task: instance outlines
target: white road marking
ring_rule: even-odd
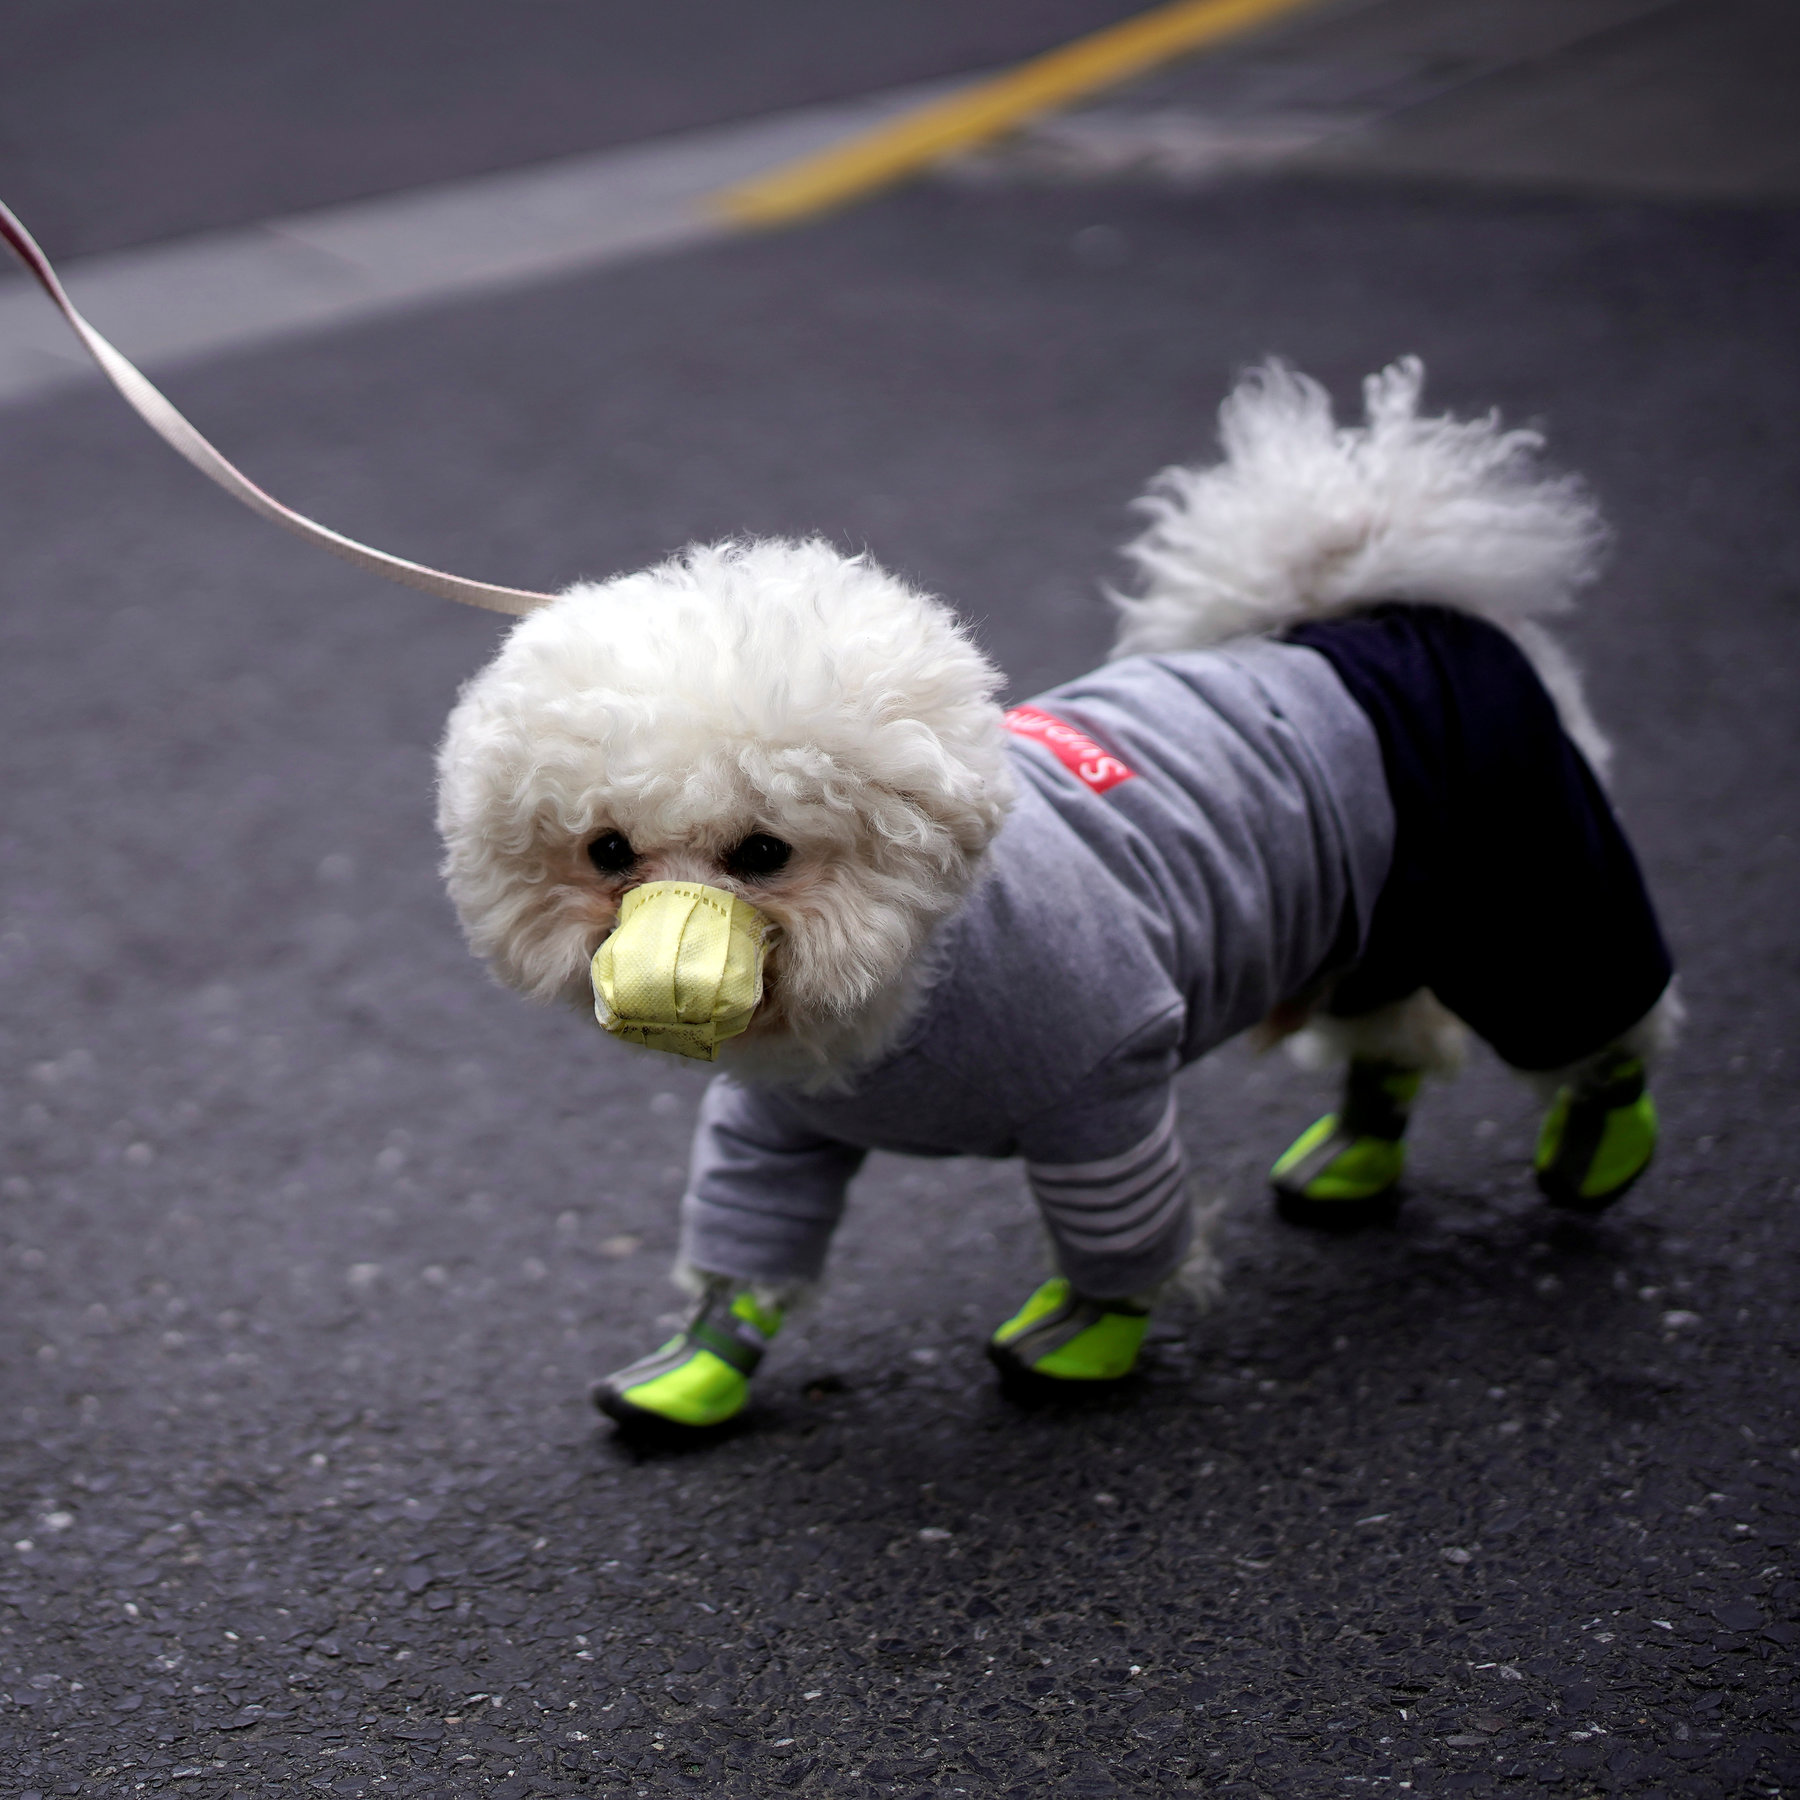
[[[252,227],[80,259],[58,266],[76,306],[133,361],[152,370],[224,352],[250,349],[431,303],[495,291],[726,235],[735,230],[705,205],[718,190],[841,140],[964,84],[960,81],[923,85],[263,222]],[[59,317],[24,277],[0,279],[0,402],[29,398],[66,385],[101,379]],[[27,219],[35,230],[53,222]]]

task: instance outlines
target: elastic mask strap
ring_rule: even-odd
[[[0,235],[32,274],[121,395],[158,435],[199,471],[252,510],[288,530],[373,573],[436,596],[506,614],[521,615],[549,602],[552,595],[471,581],[375,550],[329,529],[281,504],[254,484],[222,456],[143,375],[74,309],[44,253],[9,208],[0,202]]]

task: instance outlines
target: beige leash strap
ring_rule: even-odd
[[[375,574],[439,597],[507,614],[522,615],[550,601],[555,596],[467,580],[371,548],[331,530],[286,507],[259,488],[216,450],[145,376],[76,312],[44,253],[9,208],[0,201],[0,234],[55,304],[110,381],[145,422],[195,468],[255,512],[290,531]]]

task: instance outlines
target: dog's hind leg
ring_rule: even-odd
[[[1464,1027],[1423,987],[1400,1001],[1348,1018],[1320,1011],[1292,1043],[1297,1059],[1312,1066],[1341,1061],[1345,1064],[1344,1091],[1339,1107],[1310,1126],[1274,1164],[1270,1176],[1278,1210],[1289,1222],[1342,1229],[1391,1216],[1406,1158],[1405,1132],[1425,1074],[1449,1075],[1461,1067],[1466,1039]]]
[[[1673,983],[1644,1018],[1603,1049],[1561,1070],[1533,1073],[1528,1078],[1549,1100],[1533,1162],[1538,1187],[1555,1206],[1595,1215],[1619,1200],[1649,1166],[1660,1133],[1657,1113],[1647,1085],[1652,1062],[1674,1044],[1685,1011]]]

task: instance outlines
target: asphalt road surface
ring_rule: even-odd
[[[8,0],[6,57],[0,63],[0,145],[9,202],[24,218],[44,221],[43,244],[53,259],[217,228],[885,89],[998,68],[1140,11],[1132,0],[794,0],[725,7],[710,0],[519,0],[308,0],[304,8],[250,8],[222,0]]]
[[[1017,1411],[995,1393],[979,1345],[1038,1275],[1036,1235],[1015,1169],[877,1159],[861,1182],[825,1293],[783,1336],[744,1427],[701,1453],[630,1453],[585,1410],[584,1381],[654,1340],[696,1081],[497,990],[467,957],[434,876],[429,758],[446,706],[495,641],[496,622],[362,579],[234,509],[95,389],[0,414],[0,992],[0,1527],[0,1794],[866,1796],[1760,1795],[1800,1789],[1793,1668],[1800,1633],[1796,1170],[1800,377],[1793,346],[1800,215],[1792,207],[1558,195],[1314,173],[1202,189],[921,185],[835,219],[189,369],[168,385],[206,431],[282,498],[397,552],[532,588],[633,566],[698,536],[820,530],[955,599],[1025,695],[1098,659],[1128,501],[1156,467],[1209,450],[1211,407],[1243,363],[1279,350],[1352,399],[1357,377],[1403,350],[1426,357],[1438,402],[1542,421],[1618,525],[1612,571],[1568,629],[1620,751],[1616,788],[1681,957],[1693,1026],[1660,1085],[1666,1148],[1638,1192],[1593,1227],[1550,1217],[1528,1184],[1533,1102],[1488,1062],[1423,1108],[1408,1201],[1395,1227],[1324,1240],[1272,1220],[1260,1172],[1324,1098],[1319,1081],[1230,1049],[1184,1081],[1188,1152],[1226,1208],[1227,1292],[1210,1314],[1170,1309],[1136,1389],[1096,1406]]]

